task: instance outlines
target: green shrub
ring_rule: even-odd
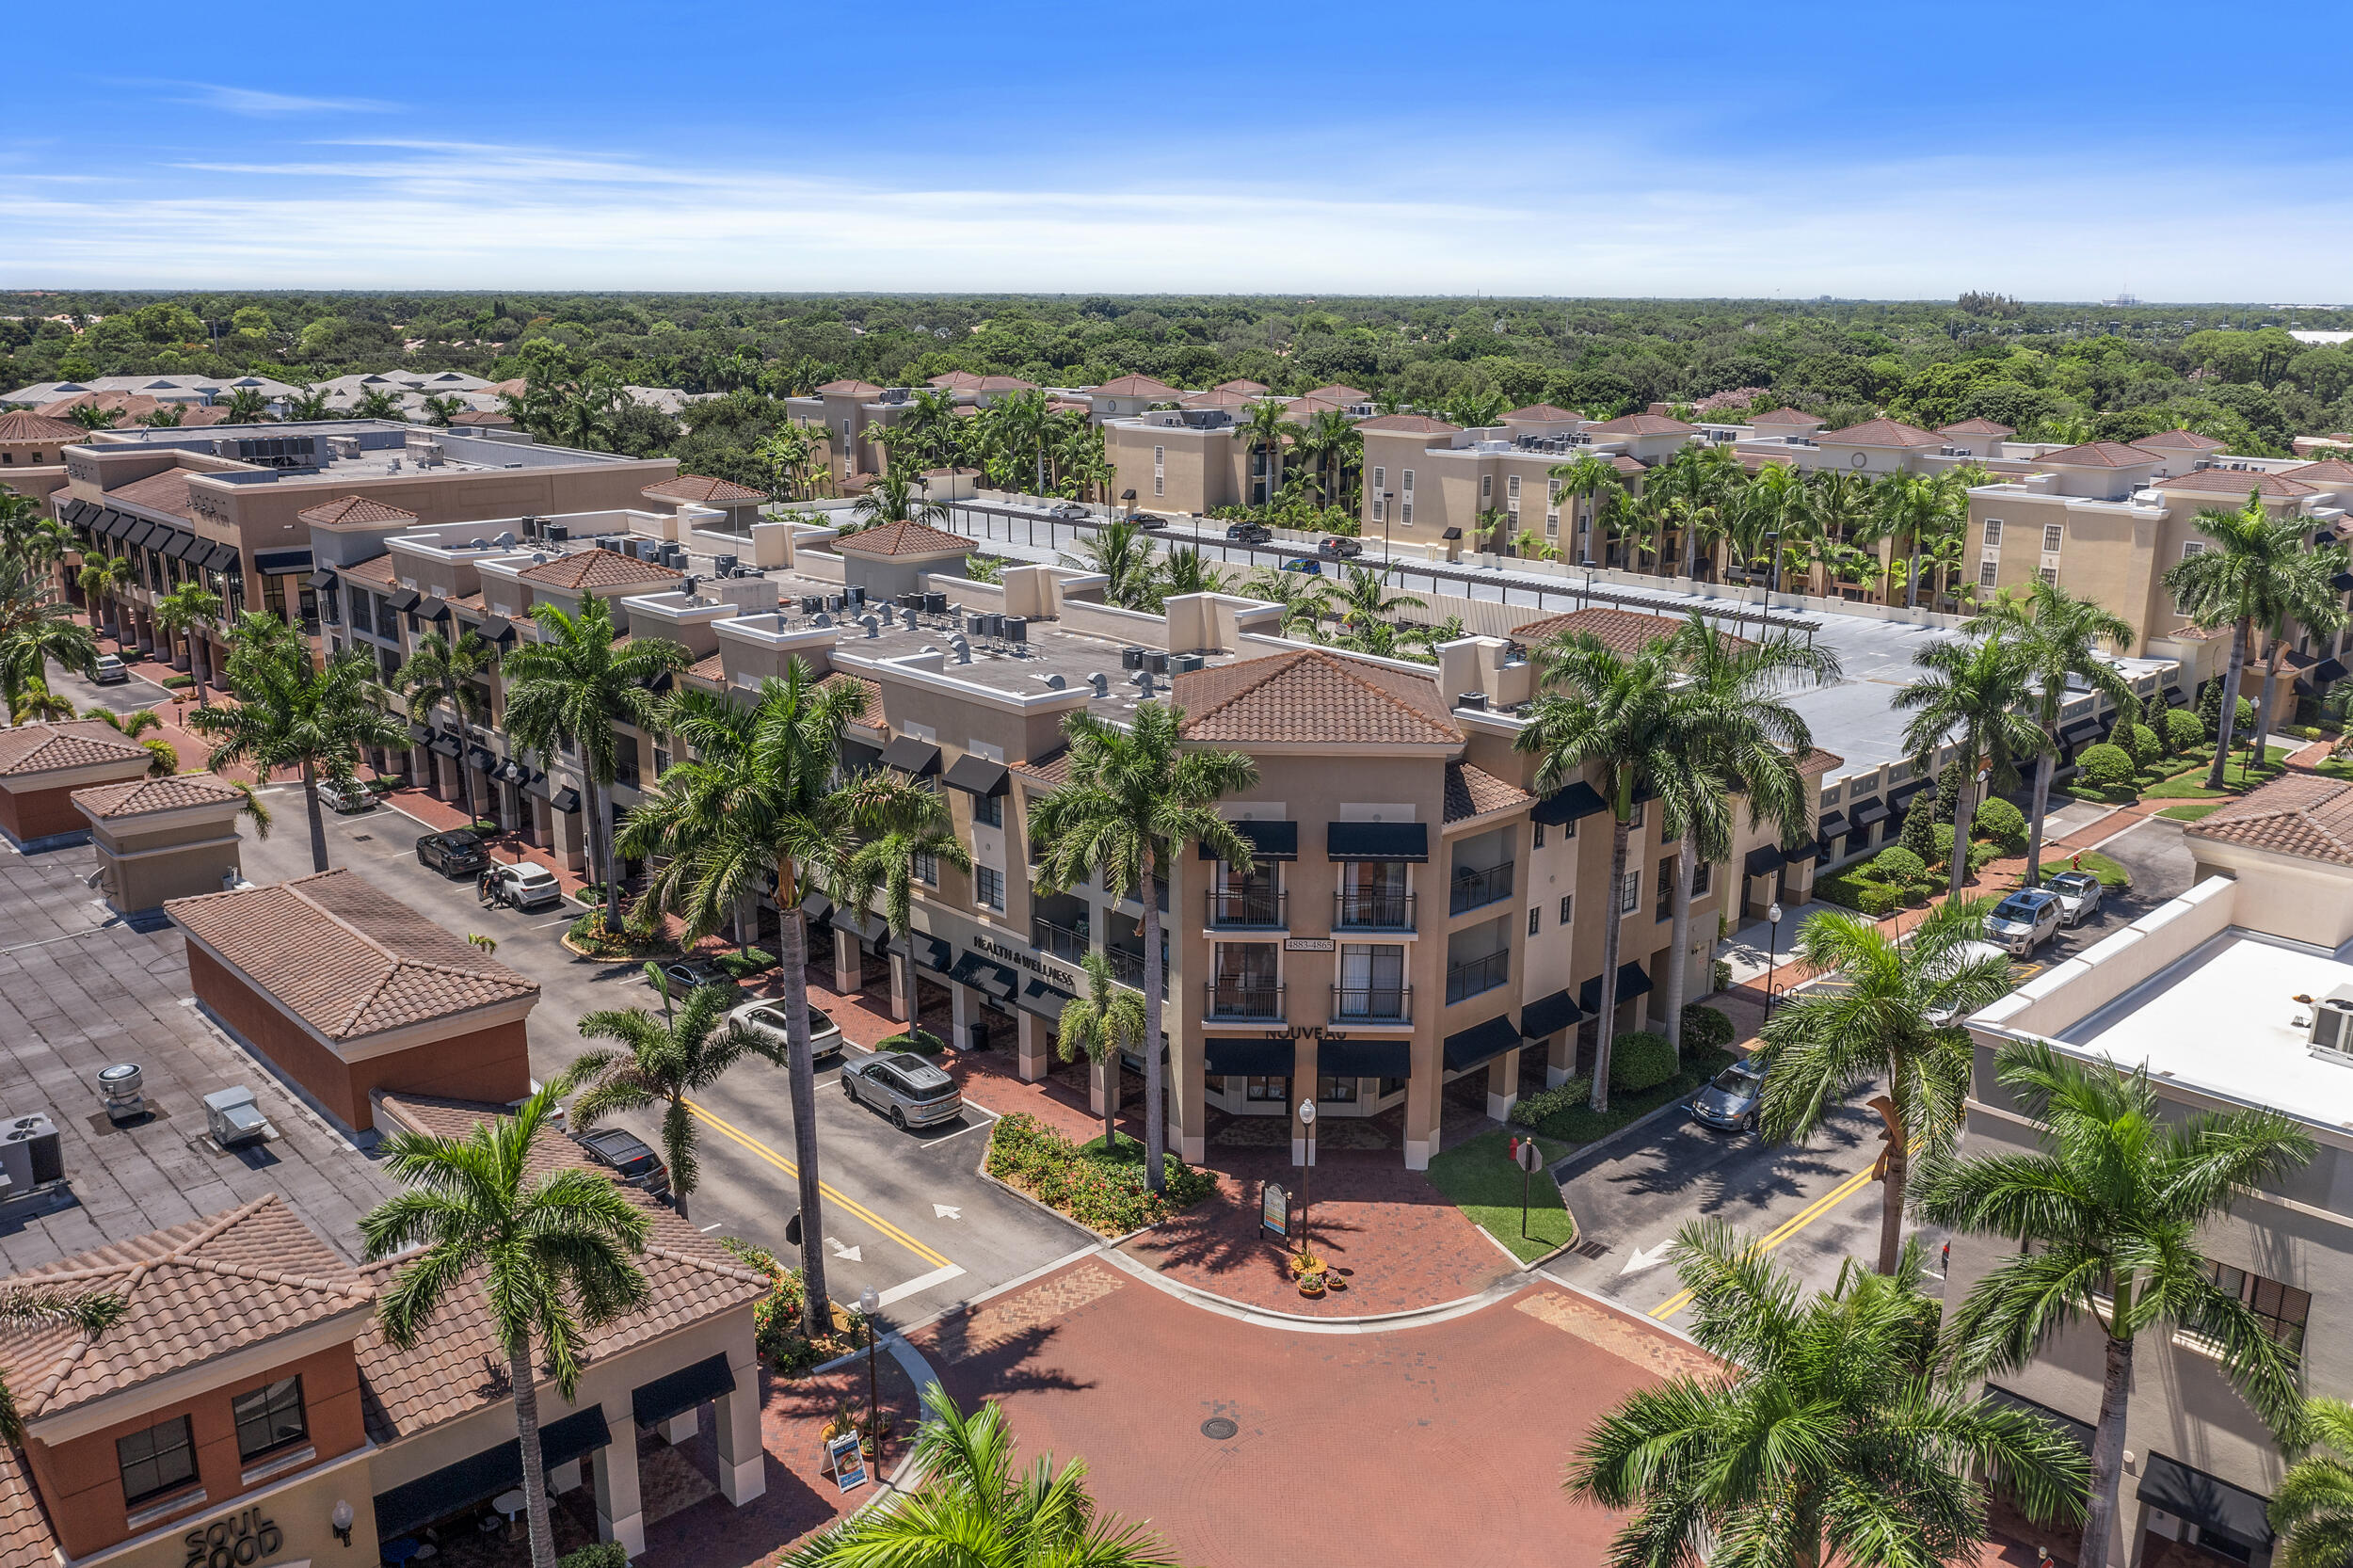
[[[1923,790],[1914,796],[1907,811],[1898,838],[1900,847],[1914,856],[1924,866],[1945,853],[1943,828],[1950,820],[1950,809],[1940,809],[1937,804],[1943,792]]]
[[[1867,874],[1867,867],[1853,867],[1826,877],[1818,877],[1813,887],[1816,900],[1825,901],[1875,917],[1883,916],[1901,906],[1912,895],[1913,886],[1894,887],[1872,880]]]
[[[1975,835],[2006,847],[2015,844],[2023,845],[2027,824],[2024,812],[2009,801],[1996,797],[1988,799],[1977,808],[1972,820],[1972,830]]]
[[[945,1049],[945,1043],[935,1035],[918,1028],[888,1036],[877,1043],[876,1050],[902,1050],[935,1056]]]
[[[1969,870],[1974,872],[1993,861],[2009,854],[2018,853],[2007,845],[1989,841],[1972,843],[1968,852],[1967,861]]]
[[[1683,1042],[1687,1050],[1702,1050],[1719,1048],[1730,1045],[1737,1030],[1728,1016],[1718,1008],[1700,1003],[1686,1005],[1682,1013]]]
[[[732,979],[744,980],[776,967],[778,961],[775,954],[755,947],[746,953],[726,952],[719,955],[714,961],[717,968]]]
[[[2135,725],[2130,731],[2130,752],[2137,765],[2143,768],[2152,766],[2163,757],[2164,753],[2162,743],[2154,729],[2145,725]]]
[[[785,1265],[772,1251],[732,1237],[721,1236],[717,1240],[741,1265],[767,1276],[773,1284],[768,1293],[754,1303],[755,1349],[778,1376],[802,1374],[853,1346],[849,1340],[829,1334],[815,1343],[801,1335],[801,1320],[806,1302],[800,1271]],[[559,1568],[600,1548],[593,1545],[559,1560]]]
[[[184,690],[193,686],[195,678],[191,675],[177,673],[164,677],[159,683],[168,690]]]
[[[2092,788],[2106,790],[2128,785],[2133,777],[2135,769],[2131,757],[2121,747],[2109,743],[2102,743],[2085,748],[2077,759],[2078,777]]]
[[[1910,889],[1867,883],[1858,887],[1855,905],[1862,913],[1876,918],[1892,914],[1910,902]]]
[[[1509,1115],[1510,1122],[1522,1127],[1538,1128],[1548,1118],[1559,1112],[1588,1104],[1592,1095],[1591,1078],[1574,1077],[1561,1084],[1519,1098],[1514,1104]]]
[[[2207,737],[2205,728],[2195,713],[2185,708],[2175,708],[2165,715],[2166,741],[2172,753],[2177,756],[2203,743]]]
[[[620,1542],[595,1542],[558,1558],[556,1568],[630,1568],[627,1549]]]
[[[1609,1080],[1612,1092],[1636,1093],[1655,1087],[1673,1078],[1681,1067],[1674,1048],[1664,1034],[1650,1031],[1637,1031],[1616,1037],[1612,1048]]]
[[[1116,1235],[1143,1228],[1193,1206],[1216,1189],[1216,1176],[1188,1166],[1172,1155],[1164,1156],[1165,1191],[1157,1196],[1146,1190],[1141,1159],[1109,1154],[1084,1155],[1078,1144],[1028,1113],[1012,1112],[994,1123],[984,1168],[992,1176],[1017,1188],[1100,1234]]]
[[[1885,885],[1907,886],[1922,881],[1926,876],[1926,867],[1923,857],[1909,848],[1899,845],[1881,849],[1863,870],[1869,879]]]

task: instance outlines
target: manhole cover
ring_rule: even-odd
[[[1221,1441],[1232,1438],[1238,1434],[1238,1425],[1234,1420],[1222,1416],[1214,1416],[1201,1423],[1200,1431],[1206,1437]]]

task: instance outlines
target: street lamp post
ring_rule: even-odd
[[[868,1433],[874,1446],[874,1457],[879,1461],[880,1444],[875,1352],[876,1347],[875,1316],[881,1304],[879,1295],[870,1285],[861,1291],[856,1301],[867,1330],[870,1410],[867,1427]]]
[[[1385,488],[1381,491],[1382,503],[1382,519],[1384,525],[1384,550],[1385,565],[1392,557],[1391,528],[1396,503],[1395,492]]]
[[[1769,1021],[1774,996],[1775,970],[1777,967],[1778,942],[1778,928],[1783,917],[1783,907],[1776,899],[1769,906],[1768,912],[1769,926],[1768,962],[1768,987],[1764,1011],[1765,1020]]]
[[[1317,1112],[1313,1097],[1301,1100],[1298,1111],[1306,1146],[1304,1153],[1302,1169],[1300,1250],[1305,1254],[1308,1245],[1308,1221],[1310,1198],[1310,1180],[1314,1156],[1314,1127]]]

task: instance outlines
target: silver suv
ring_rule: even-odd
[[[840,1076],[849,1098],[887,1113],[893,1124],[903,1129],[934,1126],[957,1118],[962,1112],[961,1095],[951,1076],[919,1055],[899,1051],[846,1065]]]

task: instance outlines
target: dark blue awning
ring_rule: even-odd
[[[1459,1071],[1477,1066],[1520,1046],[1522,1039],[1521,1028],[1507,1016],[1499,1016],[1447,1036],[1444,1042],[1444,1064],[1449,1070]]]
[[[919,966],[939,973],[948,973],[954,957],[953,950],[947,941],[917,931],[910,938]]]
[[[1528,1004],[1523,1011],[1520,1027],[1524,1037],[1539,1040],[1579,1022],[1587,1016],[1567,988],[1563,988]]]
[[[1880,822],[1886,820],[1889,814],[1886,805],[1876,797],[1854,804],[1850,820],[1855,830],[1865,830]]]
[[[1318,1044],[1318,1069],[1321,1076],[1339,1078],[1406,1078],[1411,1073],[1411,1044],[1409,1040],[1374,1038],[1339,1040],[1326,1039]]]
[[[1653,983],[1639,962],[1629,962],[1621,965],[1618,971],[1615,1002],[1621,1005],[1630,1000],[1648,994],[1653,988]],[[1579,988],[1578,1002],[1585,1012],[1592,1013],[1600,1009],[1602,979],[1599,975],[1584,982]]]
[[[1563,825],[1609,809],[1608,803],[1588,784],[1578,780],[1539,801],[1531,812],[1531,821],[1547,825]]]
[[[1744,859],[1744,875],[1752,879],[1772,874],[1785,867],[1788,862],[1788,857],[1777,843],[1769,842],[1750,851]]]
[[[1205,1072],[1215,1076],[1292,1077],[1295,1060],[1293,1043],[1289,1040],[1271,1040],[1259,1038],[1222,1038],[1213,1036],[1203,1039]]]
[[[2261,1551],[2272,1541],[2265,1497],[2161,1454],[2147,1454],[2136,1497],[2154,1503],[2166,1512],[2233,1539],[2243,1545]]]
[[[698,1407],[700,1403],[734,1393],[737,1382],[725,1353],[717,1353],[638,1387],[632,1391],[632,1416],[638,1427],[649,1427]]]
[[[520,1442],[513,1439],[375,1496],[376,1528],[380,1539],[390,1540],[488,1500],[522,1483]],[[540,1428],[543,1464],[550,1469],[607,1447],[612,1439],[600,1407],[595,1405]]]
[[[1429,858],[1428,824],[1417,823],[1334,822],[1326,824],[1327,858],[1334,861],[1401,861],[1426,862]]]
[[[1296,861],[1298,857],[1298,824],[1293,822],[1267,822],[1246,821],[1230,823],[1234,830],[1252,846],[1254,861]],[[1215,860],[1216,855],[1208,843],[1199,844],[1199,859]]]

